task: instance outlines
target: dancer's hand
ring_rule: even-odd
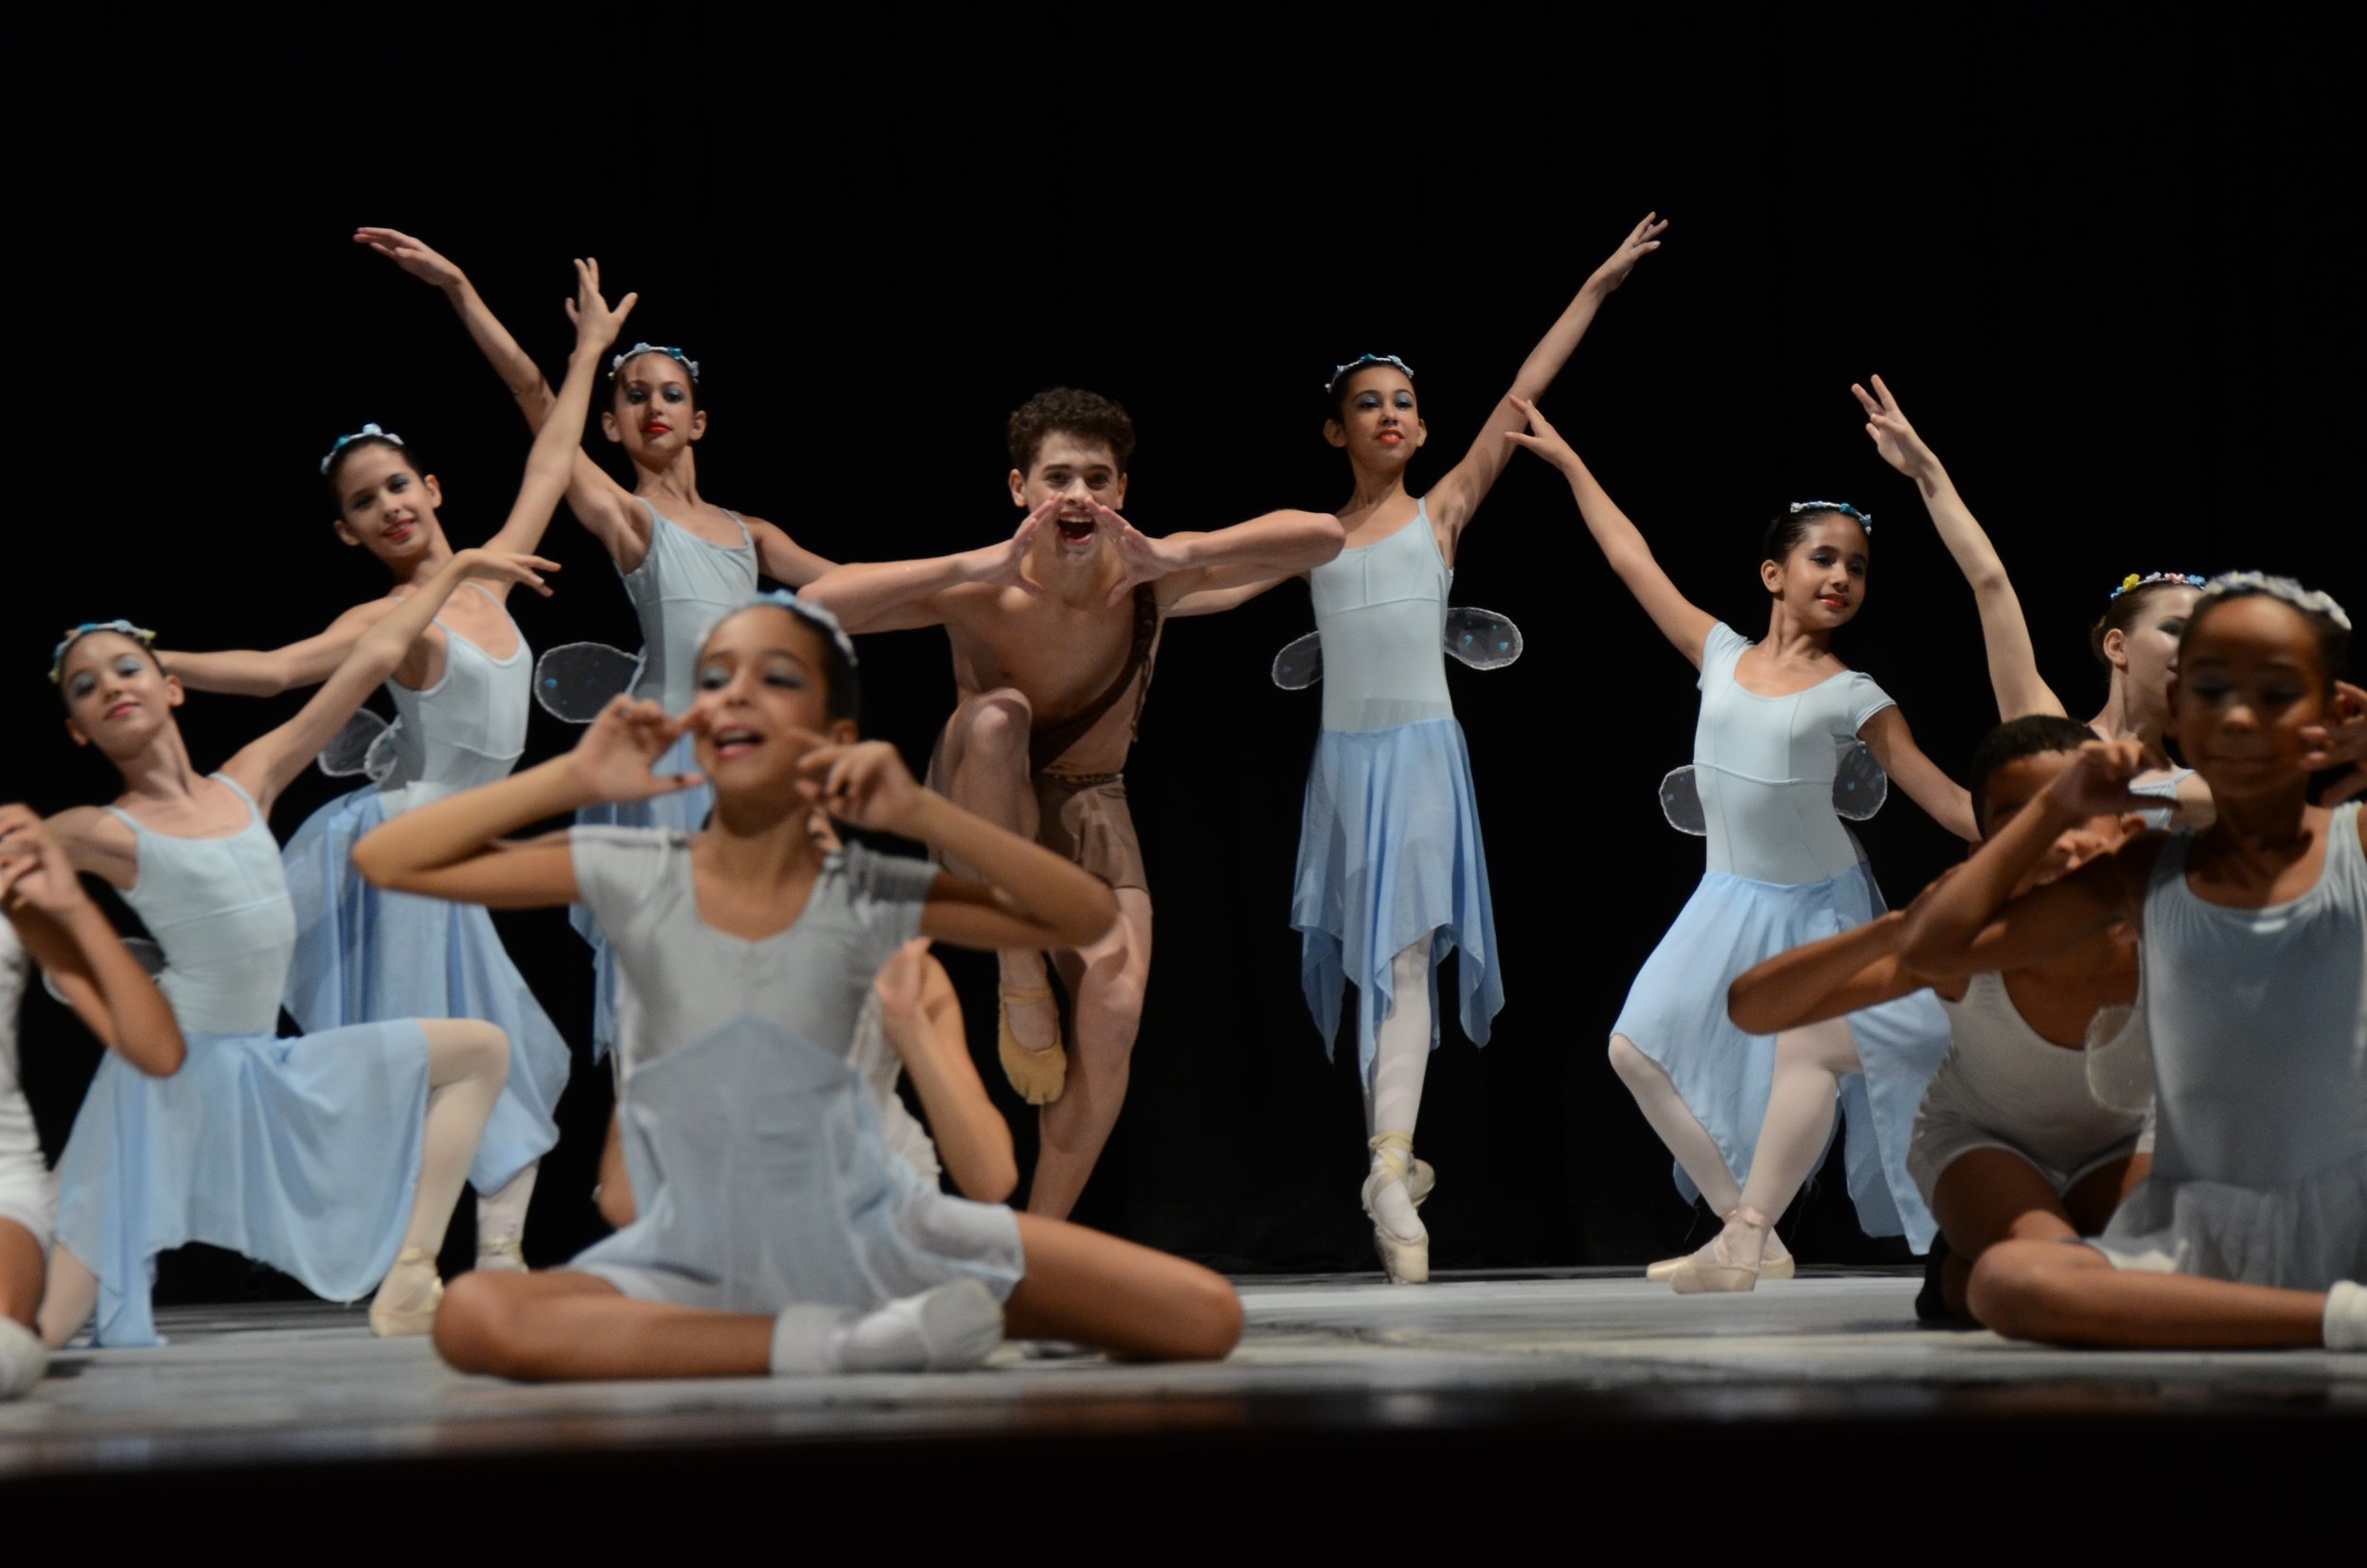
[[[695,787],[704,781],[697,773],[660,775],[654,771],[657,763],[687,726],[687,720],[669,717],[660,704],[621,694],[611,700],[570,753],[569,763],[580,787],[595,800],[621,802],[650,798]]]
[[[1032,542],[1042,526],[1064,504],[1062,498],[1055,496],[1026,515],[1007,541],[970,553],[970,581],[994,587],[1015,587],[1031,596],[1040,596],[1043,589],[1025,572]]]
[[[837,819],[860,828],[918,837],[913,830],[927,793],[913,777],[897,749],[883,740],[850,743],[821,742],[811,747],[798,762],[799,787],[807,798]]]
[[[577,329],[577,349],[604,350],[616,340],[623,323],[637,304],[637,292],[629,292],[612,308],[601,294],[599,266],[596,258],[577,258],[575,262],[578,282],[577,295],[565,304],[566,314]]]
[[[2351,771],[2329,787],[2321,803],[2330,808],[2367,793],[2367,691],[2347,682],[2338,682],[2327,722],[2303,727],[2300,737],[2310,749],[2303,757],[2302,765],[2312,772],[2349,764]]]
[[[900,946],[874,978],[873,989],[881,1003],[881,1022],[892,1033],[906,1026],[918,1018],[927,982],[927,955],[932,944],[926,936],[914,938]]]
[[[1873,394],[1854,382],[1850,388],[1867,416],[1866,431],[1883,460],[1905,475],[1920,481],[1941,469],[1936,455],[1913,428],[1880,377],[1872,376]]]
[[[1087,503],[1097,527],[1116,554],[1121,566],[1121,578],[1105,597],[1105,604],[1117,605],[1140,583],[1164,578],[1190,564],[1180,543],[1147,537],[1114,510],[1090,498]]]
[[[1656,213],[1648,213],[1589,278],[1589,284],[1601,294],[1607,294],[1620,287],[1639,261],[1659,248],[1661,241],[1659,237],[1668,225],[1667,220],[1659,220]]]
[[[395,261],[402,270],[416,277],[448,291],[466,285],[466,276],[456,265],[415,237],[387,227],[365,226],[356,230],[352,240]]]
[[[11,908],[28,907],[54,918],[62,918],[89,904],[88,897],[62,847],[57,842],[41,817],[23,804],[0,805],[0,903]]]
[[[1513,393],[1510,400],[1527,419],[1531,428],[1528,432],[1506,431],[1507,439],[1533,452],[1557,468],[1563,467],[1565,458],[1575,459],[1575,454],[1570,444],[1529,400]]]
[[[543,597],[549,597],[553,594],[543,574],[560,571],[561,563],[531,554],[472,547],[455,553],[449,569],[459,571],[464,579],[477,579],[528,586]]]
[[[2053,810],[2066,821],[2080,821],[2106,815],[2120,816],[2162,806],[2161,800],[2131,793],[2127,783],[2153,767],[2143,743],[2133,739],[2088,741],[2076,752],[2073,763],[2057,776],[2048,791]]]

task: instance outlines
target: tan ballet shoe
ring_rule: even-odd
[[[384,1285],[369,1311],[369,1324],[373,1334],[381,1338],[419,1337],[432,1332],[443,1294],[441,1279],[436,1274],[436,1255],[419,1248],[405,1248],[400,1252],[388,1278],[407,1266],[425,1267],[430,1283],[421,1305],[397,1307],[384,1302]]]
[[[1392,1183],[1409,1184],[1412,1169],[1410,1132],[1386,1131],[1368,1139],[1368,1147],[1377,1157],[1379,1167],[1369,1173],[1361,1187],[1361,1203],[1374,1231],[1375,1247],[1392,1284],[1427,1284],[1429,1277],[1429,1240],[1426,1231],[1414,1238],[1400,1237],[1383,1225],[1375,1211],[1374,1201],[1379,1191]]]
[[[1757,1279],[1760,1283],[1793,1279],[1796,1274],[1796,1259],[1784,1248],[1779,1237],[1771,1229],[1764,1244]],[[1685,1255],[1658,1261],[1647,1267],[1645,1277],[1648,1283],[1667,1283],[1692,1255]]]
[[[1772,1228],[1765,1214],[1746,1206],[1738,1206],[1726,1217],[1726,1226],[1708,1244],[1682,1261],[1669,1276],[1669,1284],[1677,1293],[1718,1293],[1746,1292],[1754,1289],[1761,1272],[1759,1263],[1740,1261],[1727,1242],[1728,1234],[1738,1227],[1762,1233],[1762,1256],[1764,1247],[1764,1234]]]
[[[1066,1053],[1060,1038],[1057,1004],[1054,1014],[1054,1039],[1051,1044],[1037,1050],[1020,1043],[1011,1027],[1007,1011],[1010,1001],[1026,1002],[1052,999],[1051,989],[999,989],[998,1027],[998,1056],[1008,1081],[1027,1104],[1040,1106],[1059,1100],[1065,1089]]]

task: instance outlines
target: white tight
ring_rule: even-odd
[[[1433,1031],[1430,992],[1433,936],[1428,932],[1393,956],[1391,964],[1392,1000],[1390,1009],[1377,1030],[1376,1055],[1366,1087],[1367,1133],[1397,1131],[1411,1135],[1415,1128]],[[1425,1234],[1402,1184],[1391,1183],[1375,1195],[1376,1216],[1396,1235],[1411,1238]]]
[[[477,1244],[480,1254],[487,1250],[489,1243],[498,1240],[515,1240],[523,1237],[528,1209],[539,1173],[539,1161],[529,1164],[505,1186],[490,1194],[479,1194],[477,1204]]]
[[[1624,1036],[1613,1035],[1608,1050],[1611,1066],[1630,1092],[1647,1122],[1699,1190],[1714,1214],[1724,1215],[1740,1203],[1740,1190],[1714,1139],[1685,1103],[1665,1070]]]

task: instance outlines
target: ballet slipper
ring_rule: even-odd
[[[1429,1280],[1429,1240],[1426,1230],[1411,1238],[1398,1236],[1382,1223],[1375,1209],[1375,1199],[1390,1183],[1405,1184],[1411,1174],[1411,1132],[1392,1131],[1377,1133],[1367,1141],[1377,1167],[1366,1177],[1361,1191],[1362,1209],[1373,1225],[1376,1249],[1392,1284],[1420,1284]]]
[[[48,1358],[48,1349],[39,1335],[11,1318],[0,1317],[0,1401],[14,1399],[28,1393],[39,1384],[44,1375]]]
[[[1050,1000],[1054,993],[1047,988],[1023,989],[999,989],[998,1027],[998,1056],[1010,1084],[1027,1104],[1040,1106],[1059,1100],[1065,1089],[1066,1053],[1060,1038],[1057,1004],[1054,1012],[1054,1039],[1047,1047],[1030,1048],[1019,1042],[1009,1023],[1008,1003]]]
[[[1411,1161],[1411,1169],[1405,1184],[1410,1202],[1418,1209],[1432,1193],[1435,1185],[1434,1168],[1426,1161],[1415,1156]]]
[[[1712,1293],[1752,1292],[1761,1273],[1759,1259],[1746,1260],[1729,1238],[1738,1230],[1760,1232],[1759,1252],[1763,1255],[1765,1235],[1772,1224],[1761,1211],[1739,1205],[1726,1216],[1726,1224],[1711,1241],[1681,1263],[1668,1278],[1676,1293]]]
[[[836,1346],[836,1361],[842,1372],[964,1370],[981,1366],[1003,1343],[1005,1321],[1002,1303],[980,1280],[965,1276],[913,1296],[898,1299],[846,1327]]]
[[[1760,1283],[1793,1279],[1796,1274],[1796,1260],[1783,1245],[1778,1236],[1771,1228],[1764,1242],[1757,1278]],[[1648,1283],[1667,1283],[1693,1255],[1683,1255],[1656,1262],[1646,1268],[1645,1277]]]
[[[2367,1351],[2367,1284],[2338,1280],[2330,1289],[2323,1319],[2323,1340],[2328,1349],[2339,1351]]]
[[[418,1337],[432,1333],[444,1291],[436,1270],[436,1256],[423,1248],[403,1248],[368,1311],[371,1332],[381,1338]],[[387,1300],[388,1287],[405,1267],[424,1270],[428,1283],[425,1290],[415,1293],[416,1299],[402,1306]]]
[[[481,1238],[476,1249],[474,1267],[478,1272],[528,1272],[523,1254],[523,1238],[515,1235],[486,1239]]]

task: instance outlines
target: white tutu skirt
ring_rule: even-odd
[[[2290,1186],[2265,1189],[2152,1174],[2135,1187],[2093,1246],[2118,1267],[2180,1274],[2319,1292],[2340,1280],[2367,1281],[2367,1150],[2354,1156]]]
[[[416,1197],[429,1076],[427,1042],[415,1021],[356,1025],[302,1037],[221,1036],[185,1030],[187,1057],[177,1075],[153,1078],[107,1053],[81,1105],[61,1162],[57,1241],[91,1269],[100,1283],[94,1339],[107,1346],[156,1345],[150,1300],[156,1254],[190,1242],[207,1242],[270,1264],[330,1301],[352,1301],[375,1289],[394,1261]]]
[[[1457,721],[1446,717],[1373,731],[1320,732],[1306,788],[1290,922],[1303,935],[1302,984],[1315,1025],[1329,1052],[1346,984],[1359,989],[1359,1065],[1369,1082],[1379,1023],[1390,1013],[1392,959],[1425,933],[1433,933],[1430,977],[1433,1048],[1438,1041],[1437,968],[1449,952],[1457,952],[1458,1014],[1465,1035],[1483,1045],[1504,1000],[1486,862],[1466,739]]]
[[[1715,1140],[1737,1184],[1746,1182],[1771,1089],[1776,1037],[1743,1033],[1727,1017],[1727,989],[1741,973],[1768,958],[1862,924],[1885,912],[1872,874],[1860,864],[1824,882],[1797,884],[1766,883],[1718,872],[1708,872],[1636,977],[1612,1029],[1665,1069],[1685,1104]],[[1864,1072],[1841,1080],[1847,1182],[1861,1227],[1870,1236],[1904,1235],[1915,1252],[1927,1251],[1937,1229],[1907,1168],[1915,1112],[1949,1044],[1949,1022],[1937,1000],[1927,990],[1847,1015]],[[1675,1185],[1689,1201],[1699,1193],[1680,1167]]]
[[[603,803],[578,811],[577,825],[661,829],[692,833],[703,828],[715,803],[712,786],[703,783],[697,787],[641,801]],[[592,947],[596,979],[593,1056],[596,1061],[616,1044],[615,968],[596,920],[587,906],[578,904],[570,909],[570,926]],[[695,739],[686,733],[668,748],[651,771],[661,776],[696,771]]]
[[[607,1278],[629,1295],[696,1301],[724,1310],[771,1314],[795,1303],[871,1309],[968,1274],[1006,1298],[1024,1272],[1016,1217],[1006,1207],[945,1196],[887,1149],[870,1088],[843,1060],[770,1022],[744,1015],[695,1042],[646,1063],[629,1076],[619,1103],[623,1140],[640,1215],[633,1223],[581,1254],[567,1267]]]
[[[555,1146],[559,1134],[554,1114],[571,1068],[569,1049],[507,953],[485,908],[377,889],[353,871],[353,843],[385,820],[383,796],[374,788],[356,791],[323,807],[303,824],[282,853],[298,934],[283,1005],[306,1033],[387,1020],[462,1018],[493,1022],[508,1034],[511,1061],[507,1082],[490,1115],[470,1172],[471,1184],[482,1194],[500,1189]]]

